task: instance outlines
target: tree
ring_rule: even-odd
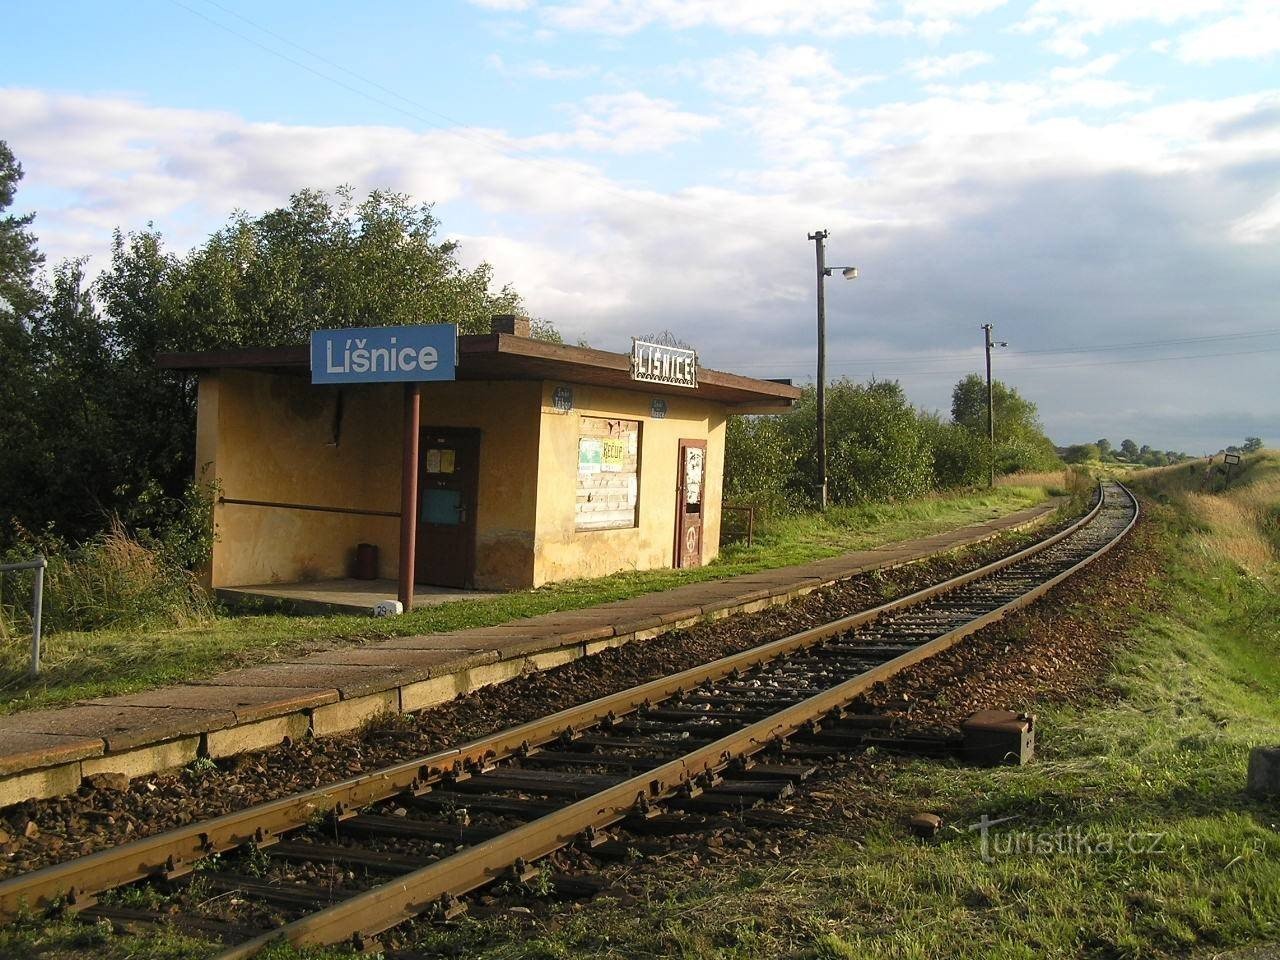
[[[1258,437],[1247,437],[1242,448],[1245,452],[1250,453],[1255,452],[1261,449],[1263,445],[1262,439]]]
[[[1135,461],[1139,455],[1139,448],[1137,443],[1131,439],[1124,439],[1121,443],[1121,451],[1125,457],[1131,461]]]
[[[1081,464],[1100,459],[1101,454],[1096,444],[1076,444],[1068,447],[1063,456],[1064,462],[1072,464]]]
[[[1050,469],[1061,464],[1054,448],[1044,433],[1035,404],[1024,398],[1014,389],[999,381],[994,381],[992,387],[996,447],[995,454],[997,471],[1003,473],[1031,469]],[[952,394],[952,421],[979,437],[987,437],[986,404],[986,386],[984,378],[972,373],[957,383]]]
[[[19,216],[7,212],[14,202],[23,171],[6,143],[0,139],[0,451],[0,501],[6,513],[19,518],[16,508],[39,482],[35,472],[41,461],[36,410],[37,397],[32,362],[31,321],[43,302],[43,295],[36,283],[36,272],[44,260],[29,229],[35,214]],[[0,543],[11,531],[0,528]]]
[[[114,514],[135,529],[161,529],[179,514],[194,470],[195,377],[157,368],[157,352],[304,343],[316,328],[456,322],[463,333],[487,332],[492,314],[520,312],[520,299],[510,287],[491,292],[491,266],[462,267],[454,242],[436,240],[437,224],[428,205],[414,204],[402,195],[375,191],[357,204],[345,188],[332,195],[302,190],[285,206],[254,218],[238,212],[203,244],[181,257],[168,251],[156,229],[115,235],[110,264],[91,285],[79,260],[57,267],[46,299],[32,298],[25,322],[12,323],[7,309],[0,318],[0,358],[7,376],[0,377],[0,436],[7,453],[0,461],[0,497],[20,523],[79,540],[95,534]],[[23,289],[8,278],[29,278],[39,261],[22,220],[4,238],[27,237],[29,254],[0,261],[0,289]],[[0,174],[13,179],[20,173],[4,152],[0,157]],[[553,326],[534,320],[535,336],[558,340]],[[24,403],[6,403],[18,387],[25,391]],[[13,196],[7,185],[0,199]]]
[[[4,213],[13,205],[18,184],[23,177],[23,170],[5,141],[0,140],[0,215],[0,273],[0,316],[6,323],[21,322],[30,317],[43,299],[35,283],[37,270],[45,260],[37,248],[35,238],[28,229],[35,217],[34,212],[21,216]]]
[[[1101,438],[1094,442],[1099,450],[1101,459],[1107,459],[1111,458],[1113,449],[1112,444],[1105,438]]]

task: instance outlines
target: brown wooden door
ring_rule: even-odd
[[[676,513],[675,567],[680,568],[701,566],[702,561],[703,515],[706,473],[706,441],[680,439],[679,444],[678,481]]]
[[[415,573],[415,581],[423,584],[458,587],[473,586],[480,436],[478,431],[425,427],[421,430]]]

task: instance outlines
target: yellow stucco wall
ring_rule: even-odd
[[[197,435],[198,469],[220,481],[223,497],[391,511],[399,510],[403,402],[400,384],[346,386],[340,443],[332,445],[336,388],[313,386],[305,377],[233,370],[202,376]],[[480,487],[477,508],[476,587],[499,588],[529,585],[533,578],[533,537],[539,383],[455,383],[422,385],[422,426],[468,427],[481,430]],[[399,545],[399,521],[395,519],[222,503],[214,511],[218,540],[214,547],[211,586],[338,578],[350,575],[356,543],[370,542],[380,546],[380,576],[395,577]]]
[[[312,386],[305,377],[225,369],[201,379],[198,415],[197,470],[210,463],[224,497],[389,511],[399,510],[401,405],[398,386],[378,384],[343,388],[343,414],[338,445],[332,444],[337,388]],[[355,547],[360,542],[376,543],[381,551],[381,574],[394,576],[398,545],[398,521],[394,518],[359,516],[223,503],[214,511],[218,539],[213,550],[212,585],[223,586],[345,577],[350,574]],[[203,440],[212,431],[208,424],[216,418],[216,441]]]
[[[475,428],[481,431],[475,584],[479,588],[518,588],[564,579],[670,566],[673,558],[679,439],[707,440],[702,562],[710,561],[718,552],[726,411],[721,404],[667,395],[668,413],[662,420],[650,417],[650,394],[573,384],[574,409],[566,413],[553,408],[554,382],[460,382],[422,385],[422,426]],[[197,434],[197,470],[206,479],[217,479],[228,498],[395,511],[399,510],[402,425],[402,387],[396,383],[344,387],[340,442],[332,444],[337,388],[314,386],[303,376],[227,369],[201,377]],[[222,503],[214,509],[217,534],[209,585],[222,587],[350,576],[356,544],[370,541],[381,548],[380,576],[394,578],[399,548],[398,519]],[[628,529],[577,531],[575,514],[579,421],[582,416],[623,418],[641,421],[638,527]]]
[[[573,384],[574,409],[565,413],[554,408],[552,398],[556,383],[543,384],[538,488],[535,581],[537,585],[566,578],[600,576],[625,570],[669,567],[673,563],[679,439],[707,440],[702,561],[707,563],[718,554],[726,414],[723,405],[677,396],[664,396],[669,410],[663,420],[650,417],[650,394]],[[641,423],[638,527],[580,532],[576,528],[575,501],[578,454],[579,420],[583,415],[637,420]]]

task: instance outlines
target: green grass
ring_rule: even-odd
[[[753,546],[731,545],[715,562],[699,569],[632,572],[599,579],[570,581],[492,598],[461,601],[424,608],[401,617],[375,620],[356,616],[298,617],[279,615],[223,615],[204,623],[168,629],[68,631],[46,637],[43,675],[33,682],[26,675],[27,639],[16,637],[0,642],[0,713],[65,704],[80,699],[135,691],[210,675],[218,670],[284,658],[327,644],[362,641],[381,636],[420,634],[499,624],[544,613],[580,608],[693,582],[716,579],[824,558],[843,552],[924,536],[988,519],[1042,502],[1048,494],[1043,488],[1014,486],[896,503],[832,509],[827,514],[784,517],[762,527]]]
[[[1152,577],[1155,603],[1088,612],[1126,630],[1130,641],[1113,662],[1106,695],[1091,705],[1041,710],[1038,761],[1029,767],[978,770],[924,760],[892,765],[887,785],[847,783],[848,800],[873,802],[882,813],[869,822],[823,824],[810,844],[745,869],[656,868],[646,881],[647,899],[627,907],[599,904],[556,916],[557,927],[538,934],[502,921],[477,922],[430,933],[424,945],[443,954],[487,958],[615,957],[750,958],[990,958],[996,960],[1067,957],[1128,958],[1211,956],[1233,946],[1280,939],[1280,804],[1243,793],[1247,752],[1252,745],[1280,742],[1280,574],[1275,552],[1263,574],[1231,560],[1230,550],[1185,550],[1191,534],[1213,543],[1216,528],[1188,498],[1165,492],[1166,504],[1151,507],[1159,574]],[[903,816],[920,809],[936,810],[953,826],[932,843],[913,840],[901,826]],[[979,833],[965,828],[983,816],[1017,818],[992,831],[991,863],[984,859]],[[1254,475],[1262,482],[1280,467],[1280,459],[1260,462]]]
[[[546,925],[515,919],[476,920],[424,931],[418,947],[429,955],[519,960],[596,956],[618,958],[678,957],[687,960],[842,960],[846,958],[1030,960],[1034,958],[1209,958],[1239,945],[1280,939],[1280,803],[1249,797],[1241,790],[1250,746],[1280,740],[1280,541],[1261,572],[1235,560],[1216,516],[1234,517],[1227,508],[1206,511],[1192,493],[1155,474],[1135,479],[1164,501],[1149,508],[1155,562],[1146,601],[1088,611],[1127,633],[1098,699],[1090,705],[1040,708],[1038,758],[1030,767],[982,770],[929,761],[897,761],[882,767],[885,782],[846,781],[842,789],[851,809],[870,803],[869,817],[819,823],[811,840],[752,857],[749,866],[654,865],[641,870],[638,901],[624,905],[604,898],[581,909],[560,908]],[[0,955],[24,955],[40,937],[49,958],[74,957],[75,926],[27,922],[0,933]],[[95,956],[173,959],[207,957],[211,948],[188,942],[180,953],[169,934],[158,938],[104,938]],[[932,842],[913,840],[900,826],[904,813],[934,809],[951,825]],[[1017,817],[994,833],[992,862],[984,861],[979,833],[964,829],[982,817]],[[1280,457],[1257,460],[1252,473],[1260,486],[1280,472]],[[1078,837],[1067,850],[1035,851],[1035,840]],[[1244,484],[1227,495],[1247,503],[1259,487]],[[281,949],[279,959],[312,956]],[[1010,853],[1015,837],[1028,852]],[[1192,537],[1205,548],[1186,549]],[[1126,849],[1131,836],[1143,849]]]

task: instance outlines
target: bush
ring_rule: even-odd
[[[178,626],[205,621],[214,613],[207,594],[174,551],[198,550],[185,533],[133,536],[116,519],[105,533],[75,548],[52,536],[38,537],[19,530],[20,545],[8,551],[12,559],[29,559],[38,553],[47,557],[43,601],[43,629],[48,632],[110,628]],[[7,637],[30,631],[30,575],[19,584],[9,586],[0,605],[0,636]]]
[[[897,382],[872,380],[864,385],[842,378],[830,384],[827,391],[828,493],[832,505],[851,505],[920,497],[938,488],[980,484],[987,472],[986,441],[970,431],[913,408]],[[792,413],[787,415],[730,418],[726,441],[725,497],[728,502],[754,505],[771,511],[813,508],[818,497],[816,391],[806,388]]]
[[[987,455],[986,444],[965,427],[952,423],[945,423],[935,417],[929,418],[927,429],[932,450],[934,484],[940,488],[951,488],[977,485],[985,481],[987,474]]]
[[[785,418],[777,416],[738,416],[729,418],[726,430],[724,497],[726,503],[755,507],[765,514],[792,512],[809,502],[796,488],[797,467],[793,441]]]

